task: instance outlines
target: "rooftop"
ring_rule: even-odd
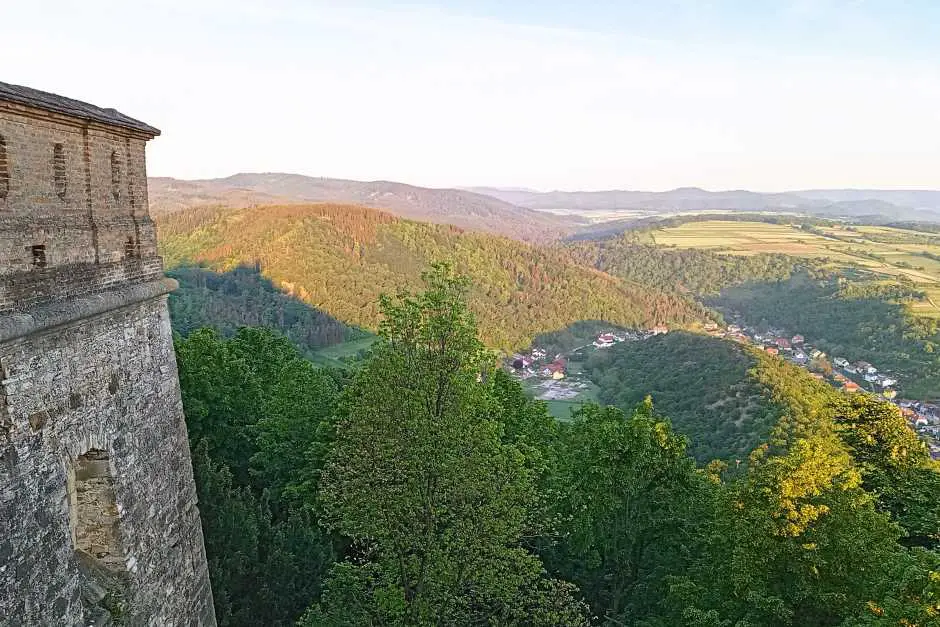
[[[103,108],[84,102],[27,87],[0,82],[0,100],[43,109],[89,121],[118,126],[142,132],[154,136],[160,135],[159,130],[138,120],[125,115],[112,108]]]

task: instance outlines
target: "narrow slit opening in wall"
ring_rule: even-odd
[[[5,199],[9,191],[10,178],[9,175],[9,168],[7,154],[6,141],[4,137],[0,134],[0,200]]]
[[[139,243],[129,236],[125,244],[125,258],[131,259],[132,258],[139,258],[140,254],[139,247]]]
[[[56,195],[61,199],[65,200],[67,193],[67,186],[66,163],[64,148],[62,143],[55,143],[53,149],[53,163],[54,185]]]
[[[74,548],[86,556],[94,559],[96,564],[113,572],[125,570],[125,557],[120,543],[119,528],[120,519],[115,500],[114,480],[110,468],[107,451],[92,449],[78,457],[73,466],[69,492],[70,518]]]
[[[43,268],[47,265],[45,245],[31,245],[32,260],[32,264],[34,267]]]
[[[116,151],[112,151],[110,160],[111,168],[111,190],[114,200],[119,200],[122,181],[121,170],[121,164],[120,159]]]

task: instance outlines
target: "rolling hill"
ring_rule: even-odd
[[[457,226],[462,228],[494,233],[529,241],[548,241],[572,230],[578,221],[528,209],[488,196],[457,189],[432,189],[385,181],[366,182],[278,173],[241,173],[226,178],[188,181],[169,178],[150,178],[149,183],[150,205],[153,216],[196,206],[218,206],[241,207],[261,204],[325,202],[362,205],[388,211],[400,217]]]
[[[486,341],[493,347],[509,350],[526,345],[537,333],[563,328],[580,319],[597,319],[634,328],[664,323],[683,325],[695,322],[702,313],[697,304],[676,293],[636,285],[575,263],[565,249],[539,246],[482,233],[466,232],[455,227],[404,220],[373,209],[351,205],[315,204],[252,207],[243,209],[201,208],[184,210],[157,216],[161,251],[169,268],[198,264],[221,273],[243,265],[255,265],[281,289],[346,324],[374,330],[379,320],[378,295],[419,286],[419,277],[432,261],[448,260],[475,282],[470,300]]]
[[[598,385],[600,401],[627,409],[633,407],[650,394],[657,409],[669,417],[676,430],[690,438],[690,453],[702,464],[716,458],[728,461],[743,460],[760,442],[765,441],[783,413],[782,407],[772,401],[751,371],[759,364],[756,352],[736,343],[703,335],[674,332],[637,342],[626,342],[593,354],[586,367],[591,379]]]
[[[940,191],[922,190],[812,190],[775,193],[762,193],[743,190],[709,191],[693,187],[686,187],[663,192],[633,191],[629,190],[532,192],[528,190],[489,188],[469,188],[478,193],[487,194],[510,203],[536,210],[570,212],[585,216],[615,211],[631,211],[665,214],[699,211],[748,211],[793,212],[826,217],[849,217],[876,216],[891,220],[940,221]]]

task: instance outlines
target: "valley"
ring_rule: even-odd
[[[785,215],[754,221],[687,217],[599,237],[530,243],[446,224],[415,222],[361,205],[291,203],[274,205],[182,208],[159,215],[160,252],[180,288],[170,299],[182,387],[218,612],[226,624],[248,625],[260,612],[271,620],[320,626],[389,616],[366,592],[336,599],[332,590],[359,590],[375,571],[388,574],[422,548],[412,534],[395,531],[421,522],[409,514],[429,497],[396,486],[425,484],[428,471],[447,486],[430,497],[462,525],[498,529],[510,540],[475,547],[487,534],[465,534],[442,569],[465,551],[482,551],[486,571],[502,569],[516,579],[505,589],[478,582],[474,589],[509,600],[502,612],[541,613],[536,624],[592,624],[586,613],[600,611],[624,625],[632,612],[671,625],[700,610],[774,626],[776,613],[756,613],[750,601],[737,603],[721,574],[746,562],[757,577],[786,580],[773,588],[803,625],[832,610],[827,593],[809,599],[797,589],[824,585],[842,594],[858,581],[816,557],[818,550],[867,567],[872,583],[838,615],[868,616],[867,601],[889,593],[902,598],[896,616],[930,616],[932,607],[890,585],[893,568],[922,583],[937,569],[940,405],[928,401],[940,393],[940,344],[933,307],[935,234],[928,231],[816,221],[791,225]],[[377,533],[405,547],[394,563],[379,555],[351,569],[333,556],[356,552],[354,542]],[[391,528],[370,512],[397,508],[405,525]],[[637,568],[617,547],[626,542],[645,553]],[[808,561],[816,574],[795,580],[788,570]],[[563,586],[549,604],[529,592]],[[450,552],[446,529],[432,527],[436,544]],[[675,592],[674,581],[703,592],[691,598]],[[472,605],[451,610],[473,621],[481,618]],[[245,520],[237,531],[227,521]]]
[[[940,1],[633,2],[275,1],[69,2],[7,2],[0,16],[0,441],[0,627],[940,627],[940,37]]]

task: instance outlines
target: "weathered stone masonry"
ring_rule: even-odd
[[[0,82],[0,625],[214,625],[215,621],[165,296],[176,284],[164,276],[147,207],[145,144],[160,132],[115,111]]]

